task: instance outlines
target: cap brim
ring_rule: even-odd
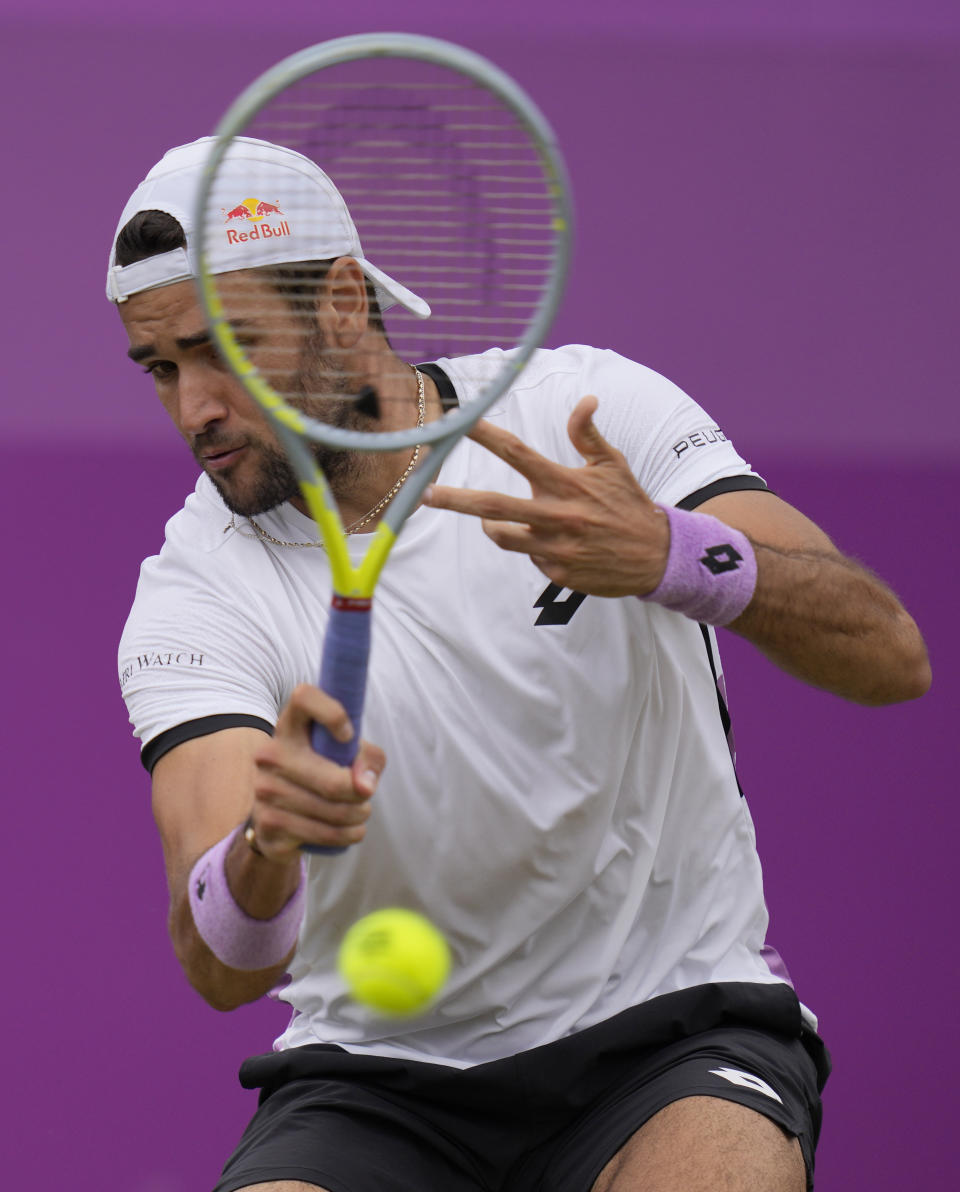
[[[365,274],[375,286],[384,309],[397,303],[418,317],[427,319],[431,314],[431,309],[427,302],[374,266],[364,258],[358,257],[357,262]],[[388,301],[382,300],[386,294]]]

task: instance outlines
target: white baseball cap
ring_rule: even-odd
[[[341,195],[328,176],[314,163],[296,151],[253,138],[235,138],[230,144],[210,193],[210,208],[223,210],[223,231],[205,236],[209,271],[216,274],[263,266],[352,257],[374,285],[382,310],[398,303],[419,317],[430,316],[429,304],[365,259],[357,230]],[[134,192],[123,210],[114,236],[108,264],[106,297],[119,304],[137,293],[197,277],[198,271],[193,247],[194,209],[198,185],[214,138],[206,137],[168,151]],[[173,216],[183,228],[187,245],[122,267],[116,264],[116,241],[122,229],[139,211],[158,210]]]

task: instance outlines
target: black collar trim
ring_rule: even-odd
[[[459,399],[449,376],[436,363],[424,363],[416,366],[421,372],[430,377],[437,387],[444,415],[459,406]]]

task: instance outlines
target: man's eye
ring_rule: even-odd
[[[164,361],[156,361],[145,367],[143,371],[152,377],[156,380],[162,380],[168,378],[176,372],[176,366],[170,362]]]

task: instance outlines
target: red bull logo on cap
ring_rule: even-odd
[[[228,228],[226,233],[228,242],[233,244],[290,235],[291,231],[288,221],[282,219],[278,222],[262,222],[271,217],[278,216],[282,217],[283,213],[278,204],[255,198],[248,198],[232,209],[224,212],[225,223],[231,223],[235,221],[247,221],[252,225],[248,231],[240,231],[235,228]]]

